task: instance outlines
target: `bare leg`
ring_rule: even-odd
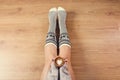
[[[66,17],[67,13],[64,8],[60,7],[58,9],[59,26],[60,30],[59,45],[60,52],[59,56],[64,57],[62,58],[67,59],[67,61],[66,65],[60,68],[60,74],[62,75],[60,75],[62,79],[62,80],[66,80],[66,78],[70,79],[71,80],[75,80],[75,78],[72,67],[71,62],[71,45],[68,34],[66,26]],[[66,74],[67,72],[67,76]]]
[[[51,8],[49,11],[49,16],[48,14],[49,18],[49,26],[48,33],[46,39],[46,44],[44,48],[45,50],[45,63],[43,71],[41,75],[41,79],[39,80],[47,80],[45,79],[49,80],[47,78],[53,79],[53,77],[48,75],[50,74],[49,73],[51,69],[52,71],[52,67],[53,68],[55,67],[51,66],[52,59],[56,57],[57,55],[57,46],[55,33],[56,25],[57,11],[57,9],[55,8]],[[51,75],[53,75],[54,71],[52,73],[52,74],[49,75]],[[58,71],[55,69],[53,69],[57,71],[54,72],[56,72]],[[58,77],[54,78],[55,79]]]
[[[45,63],[44,68],[42,73],[41,78],[40,80],[45,80],[46,77],[49,70],[50,70],[50,66],[53,58],[55,58],[57,55],[57,48],[56,50],[57,47],[56,46],[52,44],[49,44],[45,46]]]
[[[69,72],[72,79],[73,80],[75,80],[74,72],[73,71],[71,63],[71,48],[69,46],[65,45],[61,45],[60,50],[60,56],[66,59],[67,59],[67,64],[68,72]]]

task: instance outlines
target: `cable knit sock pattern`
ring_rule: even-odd
[[[57,14],[57,9],[55,8],[51,8],[49,11],[48,18],[49,16],[49,27],[46,39],[46,45],[49,43],[51,43],[57,46],[56,36],[55,32],[56,28],[56,24]]]
[[[46,45],[49,43],[51,43],[55,45],[56,47],[57,45],[56,37],[55,33],[51,32],[50,31],[47,35],[46,40]]]
[[[59,47],[64,44],[66,44],[70,46],[71,46],[71,43],[69,39],[68,33],[62,33],[61,35],[60,33],[59,42]]]

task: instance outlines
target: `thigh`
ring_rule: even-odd
[[[45,64],[41,75],[41,79],[39,80],[45,80],[46,77],[49,70],[50,70],[51,62],[52,64],[52,59],[56,57],[57,55],[57,47],[53,44],[49,43],[51,44],[47,43],[49,44],[45,45],[44,49],[45,53]]]
[[[71,63],[71,47],[67,45],[64,45],[60,47],[60,56],[66,59],[67,59],[67,63],[66,63],[68,70],[69,74],[70,73],[72,80],[75,80],[75,76],[73,70]]]
[[[66,59],[71,60],[71,47],[67,45],[64,45],[59,48],[60,49],[60,53],[59,56],[60,56]]]
[[[45,54],[45,63],[47,63],[51,61],[51,60],[57,56],[57,47],[53,44],[47,44],[47,46],[46,44],[44,48]]]

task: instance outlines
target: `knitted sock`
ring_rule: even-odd
[[[58,14],[59,22],[60,34],[63,33],[67,33],[66,24],[66,14],[67,16],[65,9],[61,7],[59,7],[58,10]]]
[[[48,18],[49,16],[49,27],[46,39],[46,45],[48,43],[52,43],[57,46],[56,37],[55,32],[56,28],[56,24],[57,14],[57,9],[55,8],[51,8],[49,11]]]
[[[51,8],[49,11],[48,18],[49,16],[49,27],[48,32],[52,32],[55,33],[56,25],[57,13],[57,9],[55,8]]]
[[[61,46],[63,44],[68,44],[70,46],[71,43],[70,42],[67,30],[66,25],[66,16],[67,14],[64,8],[60,7],[58,9],[58,15],[59,23],[60,33],[59,42],[59,46]]]

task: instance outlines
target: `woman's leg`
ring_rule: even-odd
[[[63,8],[59,7],[58,10],[59,25],[60,29],[59,45],[60,52],[59,56],[63,57],[63,58],[67,59],[67,61],[66,65],[60,68],[60,75],[61,77],[60,76],[61,80],[67,80],[69,77],[69,80],[75,80],[75,78],[72,67],[71,62],[71,45],[67,31],[66,24],[66,12]],[[69,74],[66,74],[67,73]]]
[[[41,75],[41,79],[39,80],[48,80],[49,77],[49,80],[52,79],[56,79],[57,77],[56,75],[56,78],[55,78],[50,75],[54,75],[54,73],[57,73],[57,69],[53,66],[55,65],[52,65],[52,59],[56,57],[57,55],[57,45],[55,33],[56,25],[57,11],[57,9],[55,8],[51,8],[49,12],[49,27],[47,36],[46,41],[45,48],[44,46],[45,52],[45,63],[43,71]],[[54,68],[54,71],[51,69]]]
[[[42,73],[41,78],[40,80],[46,80],[46,79],[48,75],[49,70],[50,72],[51,62],[52,64],[52,59],[56,57],[57,55],[56,56],[57,50],[56,52],[57,49],[55,45],[51,44],[47,44],[45,47],[45,63],[44,68]],[[56,70],[55,72],[57,72]]]
[[[72,68],[72,65],[71,65],[71,48],[69,46],[66,45],[61,45],[61,47],[60,47],[60,56],[64,58],[67,59],[67,62],[65,66],[67,67],[62,69],[60,73],[64,76],[65,73],[64,73],[65,71],[68,70],[68,74],[71,74],[67,76],[70,78],[70,80],[75,80],[75,76],[74,76],[74,73]],[[61,78],[64,78],[61,76]],[[66,70],[63,69],[66,69]],[[67,69],[66,68],[67,68]],[[70,76],[70,77],[69,77]]]

